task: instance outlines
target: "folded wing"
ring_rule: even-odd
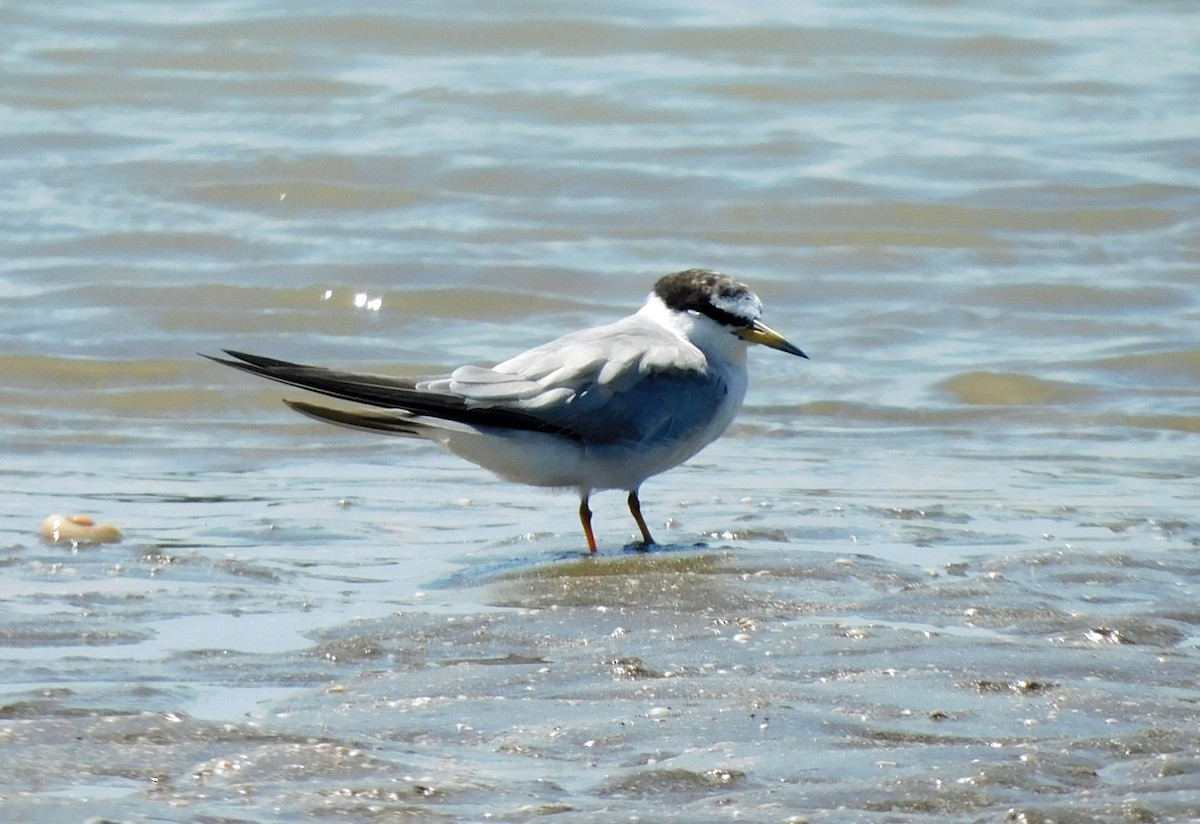
[[[384,413],[343,412],[303,403],[288,402],[297,411],[333,423],[399,434],[416,434],[415,415],[479,427],[541,432],[593,444],[647,444],[674,439],[703,427],[713,418],[728,389],[709,369],[702,353],[672,334],[648,335],[645,329],[626,331],[615,325],[569,335],[491,368],[465,365],[446,377],[417,381],[303,365],[229,350],[229,358],[210,359],[259,376],[333,397],[391,411]]]
[[[275,381],[340,399],[386,409],[400,410],[413,415],[423,415],[470,425],[545,432],[578,439],[579,435],[547,421],[514,409],[472,405],[462,396],[419,389],[410,381],[387,376],[348,372],[298,364],[230,350],[225,350],[230,359],[207,356],[210,360]]]

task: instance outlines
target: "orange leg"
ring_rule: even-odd
[[[597,547],[591,523],[592,513],[588,505],[588,496],[584,495],[581,499],[579,514],[582,525],[584,530],[590,553],[597,553]]]
[[[628,503],[631,512],[641,532],[643,539],[643,543],[648,546],[656,543],[651,534],[641,512],[641,508],[637,490],[633,490],[629,492]]]

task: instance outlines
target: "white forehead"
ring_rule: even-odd
[[[747,289],[741,289],[730,295],[710,295],[710,301],[713,306],[720,310],[750,321],[760,319],[762,312],[762,305],[760,299],[751,291]]]

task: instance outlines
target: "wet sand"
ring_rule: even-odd
[[[17,822],[532,821],[1180,823],[1200,819],[1199,609],[1200,183],[1194,13],[1187,4],[912,3],[497,7],[493,4],[284,9],[251,1],[240,5],[9,3],[0,102],[0,610],[0,820]],[[198,358],[226,347],[330,366],[412,376],[498,360],[577,328],[634,311],[659,276],[695,265],[744,277],[764,299],[767,322],[812,355],[811,362],[753,352],[748,403],[728,434],[689,463],[644,485],[641,501],[661,547],[639,554],[621,493],[593,498],[600,557],[586,558],[573,498],[504,484],[427,446],[319,427],[281,405],[290,394]],[[84,514],[121,531],[120,543],[43,543],[38,527],[51,514]]]

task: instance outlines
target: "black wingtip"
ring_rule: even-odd
[[[286,369],[301,369],[310,368],[296,363],[252,354],[232,349],[223,349],[222,352],[229,357],[225,358],[204,353],[196,353],[210,361],[265,377],[278,378],[270,374],[273,370]]]
[[[229,366],[239,366],[237,362],[203,352],[196,352],[197,355],[212,362]]]
[[[243,364],[261,368],[284,367],[296,367],[301,365],[291,362],[243,352],[236,350],[226,349],[221,351],[223,351],[237,362]],[[228,363],[233,362],[221,360],[221,362]]]

